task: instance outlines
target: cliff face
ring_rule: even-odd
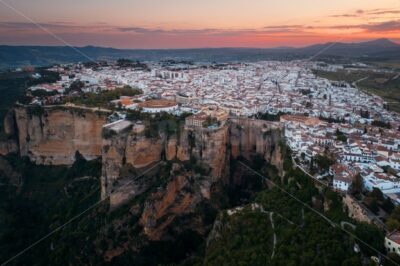
[[[269,122],[261,120],[247,119],[232,119],[230,127],[229,141],[231,148],[231,156],[235,159],[242,156],[250,161],[256,154],[260,155],[268,162],[276,167],[281,174],[283,170],[282,154],[280,142],[283,140],[283,128],[280,123]]]
[[[112,203],[118,204],[127,199],[119,193],[112,193],[121,185],[116,182],[121,179],[121,169],[126,166],[136,169],[145,169],[159,160],[182,162],[190,161],[202,167],[211,182],[217,182],[227,174],[230,158],[237,159],[240,155],[251,161],[256,154],[260,155],[268,162],[276,167],[282,173],[281,146],[279,144],[282,139],[282,128],[280,124],[260,120],[242,119],[237,119],[216,129],[192,128],[181,127],[178,137],[161,135],[154,138],[146,138],[143,132],[135,130],[136,125],[129,125],[124,132],[109,134],[109,138],[103,139],[102,156],[103,160],[102,183],[102,198],[110,196]]]
[[[21,156],[28,156],[34,162],[38,164],[53,165],[69,165],[74,162],[76,151],[80,152],[86,159],[90,160],[101,156],[102,138],[101,133],[102,127],[106,120],[108,113],[96,111],[88,109],[56,106],[52,107],[29,107],[19,106],[14,109],[15,115],[16,128],[18,132],[18,137],[19,151]]]
[[[4,135],[2,140],[0,140],[0,155],[6,155],[10,153],[17,153],[18,151],[18,146],[16,138],[17,137],[16,133],[15,124],[15,113],[13,109],[12,109],[5,115],[3,126],[4,124]]]
[[[118,134],[113,134],[111,137],[103,138],[102,147],[102,175],[101,179],[102,185],[102,199],[110,195],[111,201],[111,205],[116,205],[128,199],[124,193],[114,193],[115,188],[121,187],[121,185],[116,183],[123,180],[122,170],[129,168],[136,169],[145,168],[156,162],[160,161],[164,148],[163,142],[161,139],[151,138],[147,138],[141,133],[137,134],[131,131],[130,125],[125,132]]]
[[[0,155],[6,155],[10,153],[17,153],[18,151],[18,146],[16,140],[12,139],[8,139],[6,140],[1,140],[0,143]]]
[[[107,156],[114,157],[106,160],[103,154],[104,166],[103,164],[104,176],[113,173],[113,182],[107,181],[111,207],[116,207],[127,200],[140,195],[144,195],[143,207],[138,214],[141,233],[148,239],[153,241],[173,239],[177,235],[188,230],[194,231],[201,236],[205,236],[211,227],[210,218],[206,216],[218,209],[218,204],[224,196],[221,190],[225,183],[230,159],[235,159],[242,156],[250,160],[255,156],[259,155],[279,169],[282,169],[281,153],[279,143],[282,137],[282,129],[279,123],[273,123],[248,119],[244,120],[233,120],[228,124],[214,130],[199,128],[182,128],[177,136],[146,139],[144,135],[133,134],[131,128],[124,134],[121,142],[121,134],[116,134],[108,141],[108,145],[113,146],[120,145],[119,152],[107,147],[108,151]],[[127,165],[134,168],[147,167],[159,160],[164,160],[164,165],[158,174],[153,173],[144,178],[138,174],[140,180],[131,183],[132,177],[128,178],[122,173]],[[117,160],[112,171],[107,171],[108,163]],[[162,173],[167,173],[164,167],[168,164],[170,160],[171,170],[164,177]],[[131,150],[136,152],[126,152]]]
[[[172,172],[169,182],[166,184],[165,189],[160,190],[151,194],[147,199],[145,203],[144,208],[139,221],[143,228],[143,232],[150,240],[159,240],[166,237],[165,233],[177,219],[181,220],[179,226],[173,229],[182,231],[189,228],[197,230],[199,234],[203,234],[205,225],[200,217],[196,218],[187,219],[185,224],[183,217],[202,215],[201,213],[197,213],[196,210],[201,203],[209,202],[210,198],[210,192],[212,181],[207,178],[199,178],[199,176],[193,176],[191,172],[179,171],[179,165],[175,164],[174,170],[179,172]],[[197,224],[197,226],[192,225]]]
[[[226,166],[229,159],[227,155],[228,133],[228,126],[225,125],[219,129],[213,130],[203,129],[194,131],[189,133],[193,141],[193,145],[191,151],[192,156],[205,165],[210,167],[211,171],[210,175],[215,181],[222,177],[223,171]]]
[[[15,141],[9,144],[0,142],[0,152],[8,153],[12,150],[18,150],[21,156],[28,156],[36,164],[69,165],[74,162],[76,150],[88,160],[102,156],[101,197],[109,200],[111,210],[127,202],[134,205],[138,235],[148,240],[168,240],[185,231],[193,231],[201,237],[205,236],[210,229],[216,211],[221,202],[226,202],[226,184],[231,184],[236,181],[231,179],[229,173],[232,159],[236,159],[241,156],[251,161],[258,154],[282,172],[281,148],[282,132],[281,124],[247,119],[234,119],[215,129],[180,127],[172,136],[162,131],[146,131],[145,123],[122,121],[106,124],[108,113],[77,107],[45,107],[37,108],[18,106],[9,117],[5,126],[7,135],[14,136]],[[238,176],[243,176],[237,168]]]
[[[103,139],[102,158],[103,158],[102,181],[102,194],[103,198],[109,196],[113,197],[113,190],[115,190],[115,183],[122,178],[121,174],[121,170],[125,166],[132,167],[135,169],[144,169],[161,160],[185,162],[185,161],[194,160],[199,164],[209,169],[210,177],[215,181],[221,177],[226,165],[227,156],[226,156],[228,136],[228,127],[224,126],[215,130],[195,129],[180,128],[179,137],[175,135],[167,137],[160,134],[160,136],[155,138],[147,138],[142,131],[135,131],[135,125],[131,125],[126,127],[123,133],[111,133],[107,138]],[[113,202],[120,202],[120,200],[116,200]]]
[[[133,196],[137,195],[147,187],[140,186],[135,188],[132,193],[112,193],[124,183],[124,177],[122,170],[133,169],[136,175],[157,162],[166,161],[182,163],[187,162],[198,165],[197,171],[201,169],[203,175],[207,175],[211,182],[217,182],[227,174],[230,158],[237,159],[240,155],[250,160],[257,154],[262,155],[266,161],[277,167],[282,172],[281,152],[279,143],[282,138],[282,129],[279,123],[273,123],[259,120],[243,119],[232,119],[226,124],[216,129],[194,128],[181,127],[176,135],[168,136],[160,132],[156,137],[145,137],[145,126],[141,124],[136,124],[125,121],[115,127],[111,126],[108,134],[103,135],[108,112],[70,106],[52,106],[46,107],[18,106],[6,117],[5,124],[6,136],[16,136],[0,143],[0,154],[6,154],[18,150],[21,156],[27,156],[34,162],[38,164],[55,165],[69,165],[73,163],[77,151],[89,160],[102,156],[102,198],[110,197],[116,206]]]

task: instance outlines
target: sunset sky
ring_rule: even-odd
[[[360,41],[378,38],[388,38],[400,43],[400,0],[336,0],[332,1],[298,0],[162,0],[6,0],[0,0],[0,44],[17,45],[65,45],[60,39],[71,45],[80,46],[91,45],[124,48],[182,48],[205,47],[257,47],[300,46],[331,41]],[[30,20],[43,26],[48,32],[34,24]]]

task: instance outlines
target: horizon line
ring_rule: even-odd
[[[400,42],[392,39],[382,37],[384,38],[375,38],[366,40],[358,41],[344,41],[318,42],[312,43],[307,45],[297,46],[287,46],[283,45],[279,46],[266,47],[260,46],[261,47],[241,46],[218,46],[196,47],[169,48],[121,48],[109,46],[104,46],[92,44],[88,44],[83,46],[77,46],[73,45],[72,47],[79,48],[85,48],[89,47],[98,48],[108,49],[125,50],[182,50],[219,49],[298,49],[305,48],[316,45],[325,45],[335,43],[352,44],[356,44],[370,42],[380,40],[387,40],[400,46]],[[0,42],[0,47],[71,47],[66,45],[42,44],[1,44]]]

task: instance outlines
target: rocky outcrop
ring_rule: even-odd
[[[279,144],[282,138],[282,129],[279,123],[273,123],[259,120],[239,119],[215,129],[181,127],[178,136],[147,138],[143,132],[144,130],[138,132],[135,125],[131,125],[122,133],[107,134],[109,138],[103,140],[102,156],[103,160],[102,183],[103,198],[108,196],[115,199],[115,189],[121,186],[117,181],[121,179],[121,169],[126,165],[138,169],[145,168],[161,160],[183,162],[191,160],[191,164],[195,164],[204,169],[203,174],[209,176],[211,182],[217,182],[226,175],[230,158],[237,159],[240,155],[250,160],[257,154],[262,155],[264,159],[282,171],[281,147]],[[128,199],[118,193],[117,199],[111,202],[120,203]],[[138,195],[136,192],[129,195]]]
[[[18,150],[21,156],[27,156],[36,164],[59,165],[71,165],[75,160],[77,150],[87,161],[102,156],[101,197],[108,200],[111,211],[125,203],[137,206],[135,213],[135,226],[139,236],[147,241],[170,240],[185,231],[189,231],[204,237],[210,229],[218,208],[227,202],[226,194],[229,189],[226,185],[235,183],[239,186],[251,187],[254,183],[242,168],[236,167],[234,174],[230,174],[231,160],[241,157],[252,160],[256,155],[260,155],[282,172],[282,156],[281,152],[282,126],[278,123],[247,119],[232,119],[216,128],[188,127],[181,125],[169,135],[166,131],[145,127],[153,121],[133,122],[122,120],[106,124],[109,112],[71,106],[59,106],[39,107],[17,106],[7,120],[5,127],[9,140],[15,139],[15,144],[0,144],[0,152],[8,153],[13,150]],[[125,247],[107,255],[110,259],[129,247]],[[246,182],[239,179],[246,175]]]
[[[228,132],[228,126],[226,125],[216,129],[199,129],[189,133],[193,139],[193,144],[194,144],[191,148],[191,154],[196,160],[209,167],[210,167],[211,171],[210,175],[217,181],[221,177],[229,159],[227,156]]]
[[[43,107],[37,106],[17,106],[14,110],[16,127],[18,134],[19,151],[21,156],[28,156],[34,162],[38,164],[53,165],[69,165],[73,163],[75,159],[75,154],[77,151],[86,159],[90,160],[101,156],[102,138],[101,133],[102,127],[106,120],[109,112],[93,109],[76,107],[56,106]]]
[[[16,131],[15,116],[15,111],[16,110],[12,109],[8,111],[4,119],[4,132],[7,137],[11,137],[16,135]]]
[[[1,140],[0,143],[0,155],[4,155],[2,156],[12,153],[17,153],[18,151],[18,146],[16,140],[12,139],[9,139],[5,140]]]
[[[15,119],[15,114],[14,109],[10,109],[5,116],[3,124],[3,129],[4,131],[1,137],[0,144],[0,155],[6,155],[10,153],[18,153],[18,147],[16,130]]]
[[[229,141],[231,149],[231,156],[235,159],[242,156],[250,161],[256,154],[262,155],[265,160],[276,167],[281,174],[283,170],[282,153],[280,142],[283,140],[283,128],[280,123],[251,119],[231,119]]]
[[[160,161],[161,157],[161,154],[163,150],[162,139],[150,139],[143,137],[128,136],[127,141],[125,152],[126,163],[131,165],[135,168],[142,168],[147,166],[155,162]]]
[[[116,206],[129,199],[140,194],[152,185],[150,179],[144,179],[139,182],[129,182],[129,186],[125,185],[128,181],[156,163],[162,161],[168,161],[180,164],[195,165],[191,171],[206,177],[211,184],[218,182],[226,176],[229,169],[229,161],[242,156],[250,160],[257,154],[262,155],[264,159],[282,171],[281,148],[279,144],[282,138],[282,129],[279,123],[248,119],[232,119],[218,128],[186,127],[182,125],[174,135],[167,135],[161,132],[150,137],[145,128],[146,121],[135,123],[123,120],[105,125],[109,111],[75,106],[50,106],[40,107],[18,105],[6,118],[5,129],[7,136],[17,136],[6,142],[0,142],[0,154],[6,154],[18,150],[21,156],[27,156],[34,162],[38,164],[55,165],[70,165],[74,162],[76,152],[79,152],[87,161],[102,156],[102,198],[110,197],[111,205]],[[210,194],[209,190],[203,189],[203,194]]]
[[[199,234],[203,234],[205,225],[201,217],[195,218],[192,216],[203,215],[201,212],[196,212],[201,203],[205,202],[210,203],[210,197],[211,187],[213,183],[212,179],[198,175],[194,175],[189,171],[182,170],[180,165],[175,163],[171,171],[169,180],[163,189],[153,193],[148,197],[145,203],[144,208],[139,221],[143,228],[143,232],[150,240],[160,240],[164,237],[167,230],[178,219],[180,219],[180,225],[176,230],[184,231],[186,226],[199,232]],[[186,224],[183,217],[187,217],[191,215],[190,223]],[[197,224],[196,227],[192,225]]]
[[[175,137],[170,139],[169,139],[166,144],[165,150],[165,154],[166,160],[170,161],[176,158],[177,154],[177,141],[178,141]]]
[[[102,198],[113,197],[113,191],[122,185],[118,183],[123,177],[122,170],[127,168],[136,169],[145,168],[153,163],[160,161],[164,146],[163,145],[163,138],[147,138],[144,133],[144,127],[140,126],[140,130],[138,130],[138,126],[128,121],[117,121],[103,127],[102,158],[103,163],[102,170],[102,175],[101,179],[102,185]],[[125,201],[125,196],[119,195],[112,202],[121,202]]]
[[[120,170],[126,165],[138,169],[145,168],[161,160],[171,161],[175,160],[183,162],[193,159],[198,164],[209,170],[211,177],[216,181],[221,177],[226,165],[227,156],[228,126],[226,125],[216,129],[211,130],[205,129],[192,129],[181,127],[179,136],[162,136],[154,138],[150,138],[146,137],[143,130],[138,132],[135,125],[127,125],[123,132],[106,134],[107,138],[103,139],[102,157],[103,159],[102,184],[103,198],[111,195],[115,186],[115,182],[121,178],[121,174]],[[107,125],[107,130],[113,131],[112,126],[110,130]]]
[[[353,197],[349,195],[345,195],[342,200],[343,205],[348,212],[348,216],[360,222],[372,223],[373,221],[373,217],[370,217],[370,216],[363,206],[358,202]]]

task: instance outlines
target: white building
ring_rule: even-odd
[[[372,192],[373,188],[377,188],[381,190],[384,194],[396,193],[400,193],[400,179],[392,176],[390,176],[384,173],[371,173],[363,177],[364,183],[365,188]]]
[[[353,177],[355,176],[355,172],[349,169],[349,167],[345,165],[338,163],[336,163],[330,167],[329,173],[333,176],[333,188],[340,191],[345,192],[347,192],[350,187],[352,183]]]
[[[398,231],[394,231],[394,232],[387,234],[385,238],[385,247],[387,251],[388,252],[393,253],[397,253],[395,254],[400,255],[400,232]]]

